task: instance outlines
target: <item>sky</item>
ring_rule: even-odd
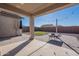
[[[58,25],[67,26],[79,26],[79,4],[76,5],[72,7],[67,8],[62,10],[57,11],[46,15],[36,17],[34,22],[35,24],[34,25],[38,27],[39,27],[46,24],[51,24],[55,25],[56,23],[56,18],[58,21]],[[22,22],[23,26],[29,26],[29,18],[27,17],[23,17]]]

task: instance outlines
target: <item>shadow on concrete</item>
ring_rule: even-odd
[[[26,41],[18,46],[7,53],[2,56],[14,56],[15,55],[27,45],[34,39],[28,39],[30,40]]]
[[[11,39],[11,37],[7,37],[5,38],[0,38],[0,42]]]
[[[64,44],[62,43],[64,42],[55,40],[51,40],[46,43],[48,43],[53,44],[57,46],[62,46]]]
[[[59,38],[59,40],[60,40],[67,46],[72,50],[78,54],[79,56],[79,52],[72,47],[64,41],[62,41],[64,40]]]
[[[18,37],[22,35],[16,35],[16,36],[4,37],[0,37],[0,43],[2,41],[9,40],[14,37]]]

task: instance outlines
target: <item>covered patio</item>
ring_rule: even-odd
[[[1,8],[0,12],[4,11],[3,10],[8,12],[11,13],[12,13],[19,16],[19,17],[28,16],[30,21],[29,25],[30,23],[30,38],[34,38],[34,21],[35,17],[44,15],[49,13],[58,11],[63,9],[66,8],[73,6],[75,4],[65,3],[26,3],[22,4],[18,3],[13,3],[15,4],[0,4],[0,8]],[[17,24],[16,27],[18,27]]]
[[[10,12],[8,13],[12,13],[19,16],[20,17],[28,16],[29,18],[30,23],[29,21],[30,27],[30,36],[27,40],[27,35],[24,34],[23,36],[11,39],[13,40],[16,39],[14,40],[19,39],[24,39],[22,42],[22,40],[18,42],[5,45],[2,43],[0,44],[4,45],[0,47],[1,55],[6,56],[15,56],[13,55],[20,56],[36,56],[34,55],[41,56],[47,56],[45,55],[49,56],[64,55],[64,56],[69,55],[78,55],[76,52],[70,49],[68,49],[58,46],[45,42],[40,41],[34,38],[34,23],[35,17],[41,16],[44,15],[58,11],[72,6],[76,4],[64,3],[15,3],[11,4],[0,4],[0,12],[5,11]],[[15,26],[18,27],[18,25]]]

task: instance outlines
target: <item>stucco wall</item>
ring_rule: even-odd
[[[20,35],[22,33],[19,33],[19,29],[17,25],[18,23],[18,19],[9,17],[4,16],[0,15],[0,37],[4,37],[13,36]]]

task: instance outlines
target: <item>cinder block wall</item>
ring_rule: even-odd
[[[19,25],[18,20],[17,18],[13,18],[5,16],[0,15],[0,37],[7,37],[19,35],[21,34],[20,31],[20,30],[17,26],[18,23]]]

